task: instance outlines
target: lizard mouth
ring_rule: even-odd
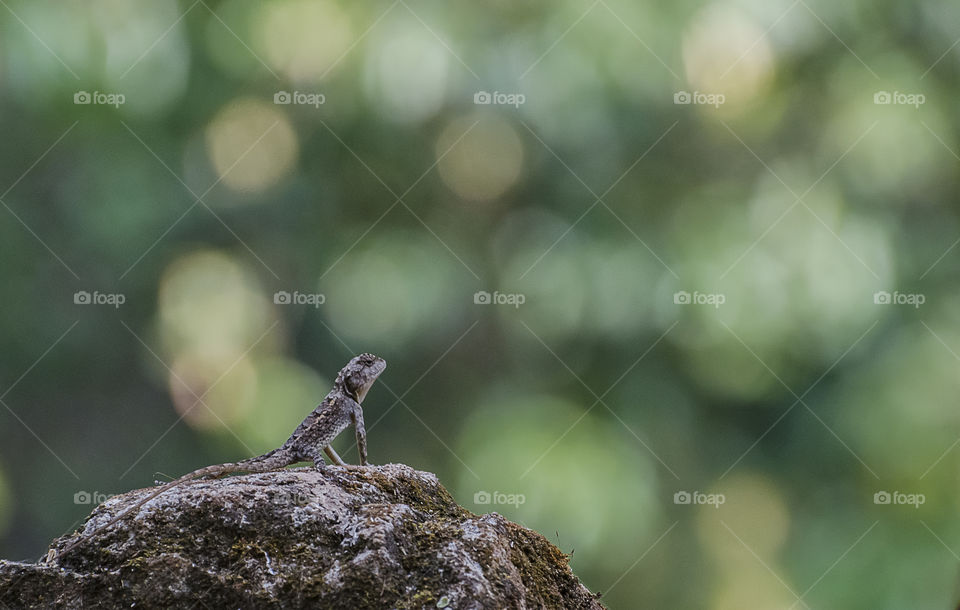
[[[383,372],[386,367],[385,361],[379,360],[374,367],[374,373],[370,376],[369,380],[358,389],[356,393],[356,399],[358,403],[362,401],[379,376]]]
[[[365,397],[375,381],[377,377],[375,377],[372,379],[357,390],[356,395],[357,402],[361,402]]]

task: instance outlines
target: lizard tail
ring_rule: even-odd
[[[183,483],[207,476],[217,477],[236,472],[264,472],[281,468],[290,464],[291,460],[287,453],[278,449],[275,449],[263,455],[237,462],[209,466],[191,472],[163,485],[116,516],[92,533],[88,539],[105,531],[115,524],[136,511],[143,505],[169,490]],[[81,539],[77,539],[66,546],[62,552],[66,552],[73,548]]]

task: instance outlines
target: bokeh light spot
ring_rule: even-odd
[[[258,38],[269,65],[294,82],[311,83],[319,81],[335,64],[347,50],[353,38],[349,18],[335,3],[324,0],[280,0],[263,4],[258,21],[261,25]]]
[[[487,201],[497,198],[514,185],[520,175],[523,162],[523,145],[514,128],[504,120],[495,115],[474,115],[453,120],[447,126],[438,139],[436,147],[437,158],[441,158],[438,169],[443,180],[457,195],[471,201]],[[474,128],[469,129],[477,120],[481,121]]]
[[[746,540],[752,550],[763,559],[774,559],[783,546],[789,533],[790,517],[786,502],[774,481],[764,476],[751,473],[744,474],[735,472],[711,493],[721,493],[726,501],[718,507],[703,504],[697,515],[698,531],[702,546],[716,559],[719,566],[730,566],[729,559],[743,557],[745,549],[742,544],[720,521],[724,523],[742,539]]]
[[[564,543],[586,551],[576,557],[595,569],[599,566],[615,566],[636,558],[638,541],[649,536],[660,516],[655,499],[658,473],[651,463],[653,458],[637,445],[626,440],[630,436],[616,424],[605,423],[566,401],[554,397],[517,394],[503,387],[509,397],[494,399],[474,410],[462,427],[464,434],[458,454],[479,475],[479,480],[464,471],[457,487],[457,498],[462,504],[479,512],[496,511],[540,531],[559,532]],[[524,495],[524,501],[515,506],[475,504],[477,492]],[[579,501],[570,501],[572,492]]]
[[[410,29],[404,29],[385,38],[371,56],[371,64],[368,70],[368,96],[381,110],[380,114],[388,120],[403,123],[421,121],[435,114],[441,107],[445,98],[449,60],[447,50],[418,24],[411,24]]]
[[[159,292],[159,313],[165,345],[175,352],[185,347],[208,348],[212,351],[249,347],[267,328],[268,305],[257,284],[255,276],[223,252],[202,250],[185,255],[170,264],[161,278]]]
[[[187,87],[190,58],[184,23],[178,20],[179,8],[175,2],[157,2],[134,4],[112,0],[99,0],[96,7],[95,20],[106,51],[106,90],[125,94],[125,102],[120,108],[121,112],[140,115],[156,115],[179,101]],[[148,41],[156,41],[152,46]]]
[[[173,363],[168,378],[168,387],[176,409],[193,427],[210,428],[239,420],[254,405],[257,371],[250,360],[260,353],[269,353],[277,349],[276,333],[269,333],[268,305],[252,273],[224,253],[204,250],[185,255],[171,263],[161,278],[159,292],[159,330],[165,353],[171,357]],[[210,409],[196,403],[200,396]]]
[[[8,526],[12,517],[14,504],[10,488],[7,482],[6,476],[2,469],[0,469],[0,534],[4,533]]]
[[[468,289],[471,276],[429,235],[411,236],[398,232],[378,236],[376,244],[364,243],[338,264],[324,281],[328,298],[325,307],[334,326],[347,337],[383,344],[401,345],[415,335],[437,331],[445,326],[445,322],[456,319],[457,311],[449,305],[458,298],[471,304],[472,290]]]
[[[726,97],[725,102],[720,108],[726,111],[733,111],[764,91],[772,76],[774,67],[774,57],[763,30],[732,6],[715,4],[702,9],[693,19],[683,36],[683,56],[687,79],[693,89],[708,94],[720,93]]]
[[[298,144],[296,136],[284,113],[271,104],[253,99],[240,99],[222,109],[207,127],[206,136],[209,155],[219,178],[230,188],[239,191],[261,191],[273,185],[291,170],[298,156]]]
[[[294,360],[280,357],[271,357],[255,363],[257,384],[253,407],[247,411],[237,430],[255,451],[265,451],[275,448],[279,442],[285,440],[301,421],[319,402],[329,389],[329,383],[310,368]]]
[[[204,353],[188,353],[178,356],[172,366],[168,382],[171,396],[176,410],[191,427],[202,429],[217,429],[224,425],[231,426],[247,413],[253,405],[257,385],[256,370],[248,359],[240,352],[226,351],[216,355],[208,351]]]

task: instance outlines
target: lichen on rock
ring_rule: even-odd
[[[187,483],[155,498],[105,532],[92,533],[152,490],[143,489],[116,496],[95,509],[79,533],[55,540],[46,559],[36,564],[0,561],[0,604],[17,608],[73,607],[374,608],[603,608],[572,573],[567,556],[540,535],[492,513],[479,517],[460,507],[433,474],[394,464],[386,466],[302,468]]]

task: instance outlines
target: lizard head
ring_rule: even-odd
[[[340,372],[337,379],[338,383],[343,385],[344,389],[358,402],[362,401],[373,384],[386,367],[386,361],[375,355],[368,353],[363,353],[353,358]]]

